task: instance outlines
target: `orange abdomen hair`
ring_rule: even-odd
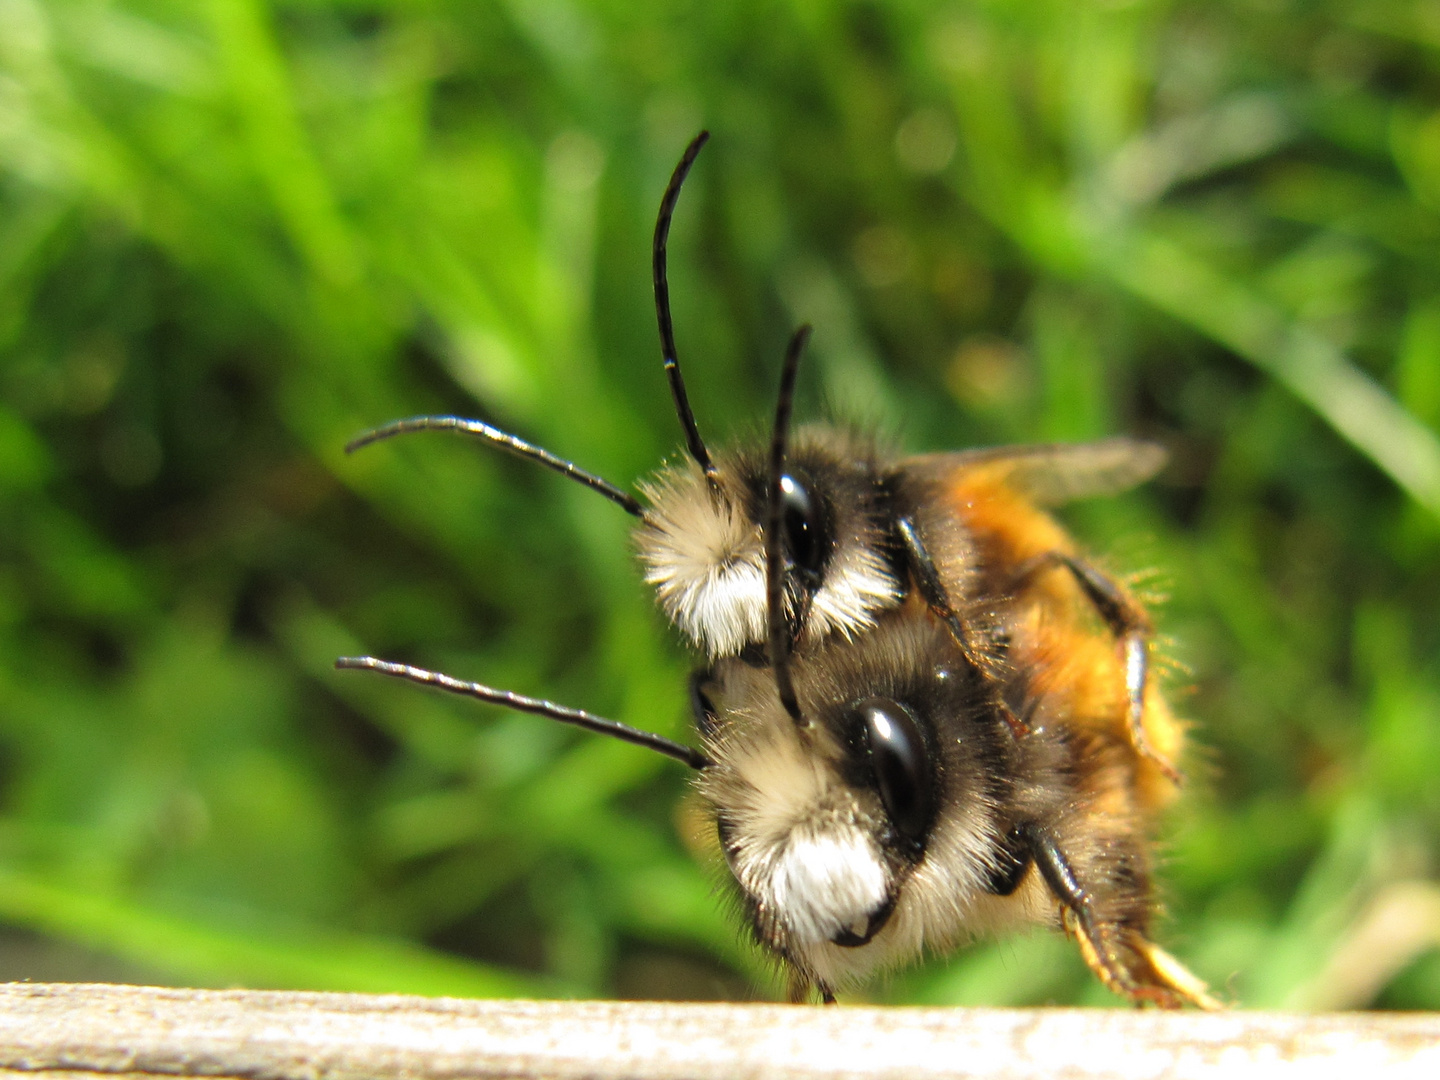
[[[1155,809],[1174,798],[1177,788],[1154,761],[1136,750],[1128,734],[1125,672],[1118,642],[1070,573],[1056,565],[1030,572],[1049,553],[1077,554],[1075,543],[1055,520],[1004,483],[998,471],[981,468],[959,472],[948,489],[954,513],[963,521],[975,545],[976,586],[1001,615],[1001,624],[1010,636],[1007,666],[1028,676],[1027,704],[1037,708],[1036,722],[1065,724],[1124,749],[1135,770],[1135,793],[1142,809]],[[1152,677],[1145,696],[1142,726],[1152,748],[1167,760],[1177,761],[1183,748],[1185,727],[1173,714]]]

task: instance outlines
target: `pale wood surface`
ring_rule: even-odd
[[[242,1077],[253,1080],[425,1080],[467,1077],[648,1078],[869,1077],[917,1078],[951,1076],[1022,1078],[1114,1077],[1247,1078],[1335,1077],[1347,1080],[1406,1077],[1440,1080],[1440,1014],[1157,1013],[1128,1010],[903,1009],[725,1004],[481,1001],[366,995],[161,989],[105,985],[0,984],[0,1077],[44,1075],[47,1080],[173,1076]]]

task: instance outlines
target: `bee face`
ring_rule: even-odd
[[[713,764],[700,775],[699,788],[716,813],[724,849],[760,941],[818,982],[831,987],[917,953],[927,941],[950,940],[1004,860],[1005,809],[1010,803],[1015,749],[975,675],[964,665],[946,630],[914,608],[888,616],[856,642],[834,640],[794,663],[795,687],[810,726],[799,727],[780,704],[771,673],[731,659],[714,666],[706,691],[717,713],[704,747]]]
[[[675,625],[711,658],[735,656],[766,641],[767,614],[765,530],[767,465],[762,448],[748,448],[717,457],[710,477],[689,461],[665,469],[643,487],[650,505],[635,536],[648,583],[655,587],[662,608]],[[787,614],[798,646],[805,647],[835,633],[850,639],[875,622],[876,613],[898,603],[904,594],[889,532],[889,496],[872,445],[830,429],[810,428],[798,433],[782,479]]]

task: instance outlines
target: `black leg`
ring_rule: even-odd
[[[946,624],[968,666],[991,688],[996,709],[1018,739],[1028,729],[1004,700],[1000,692],[999,680],[986,661],[984,655],[950,601],[938,570],[912,519],[902,515],[895,524],[905,552],[907,566],[921,595],[933,612]]]
[[[1017,828],[1016,832],[1024,838],[1030,855],[1034,860],[1052,893],[1086,923],[1091,921],[1091,898],[1087,890],[1082,886],[1065,856],[1048,830],[1034,823],[1028,823]]]
[[[1098,895],[1086,886],[1048,828],[1030,822],[1017,828],[1049,889],[1060,903],[1063,927],[1076,938],[1086,964],[1109,989],[1137,1005],[1148,1004],[1175,1009],[1187,1003],[1209,1010],[1220,1007],[1199,981],[1172,958],[1148,941],[1141,926],[1135,923],[1133,910],[1128,918],[1123,911],[1138,898],[1116,890],[1117,878],[1126,876],[1117,865],[1091,865],[1088,870],[1108,878]],[[1101,864],[1115,857],[1113,849]]]
[[[1126,721],[1131,742],[1139,753],[1154,762],[1173,782],[1180,783],[1182,778],[1177,768],[1150,745],[1144,731],[1143,720],[1149,661],[1148,645],[1153,629],[1148,616],[1121,586],[1088,562],[1062,552],[1050,552],[1031,561],[1016,577],[1012,586],[1017,586],[1046,569],[1059,566],[1068,570],[1084,594],[1119,641],[1124,666],[1127,708]]]
[[[1135,1001],[1142,992],[1116,953],[1112,934],[1103,932],[1095,914],[1093,896],[1080,881],[1067,858],[1047,828],[1031,823],[1017,828],[1028,843],[1029,851],[1049,889],[1073,919],[1081,942],[1082,954],[1096,975],[1111,989]]]
[[[999,896],[1010,896],[1015,892],[1032,862],[1029,836],[1024,826],[1011,830],[1006,837],[996,866],[992,868],[986,884],[987,891]]]
[[[807,1004],[811,999],[812,982],[792,968],[789,973],[787,983],[787,999],[790,1004]]]

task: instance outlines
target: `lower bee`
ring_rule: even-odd
[[[1018,739],[993,708],[986,684],[965,664],[947,630],[916,604],[889,614],[860,640],[830,644],[792,663],[801,723],[781,704],[771,671],[730,659],[715,666],[701,686],[709,705],[701,741],[709,765],[699,772],[698,788],[717,821],[721,845],[757,940],[787,964],[797,999],[816,989],[824,1000],[873,973],[984,935],[1031,923],[1052,924],[1073,935],[1087,964],[1109,989],[1139,1004],[1214,1006],[1201,983],[1151,941],[1153,910],[1149,848],[1150,802],[1134,783],[1135,753],[1115,731],[1105,683],[1110,652],[1073,627],[1048,626],[1017,650],[1010,676],[1028,706],[1029,730]],[[1070,679],[1046,680],[1047,653],[1066,648]]]

